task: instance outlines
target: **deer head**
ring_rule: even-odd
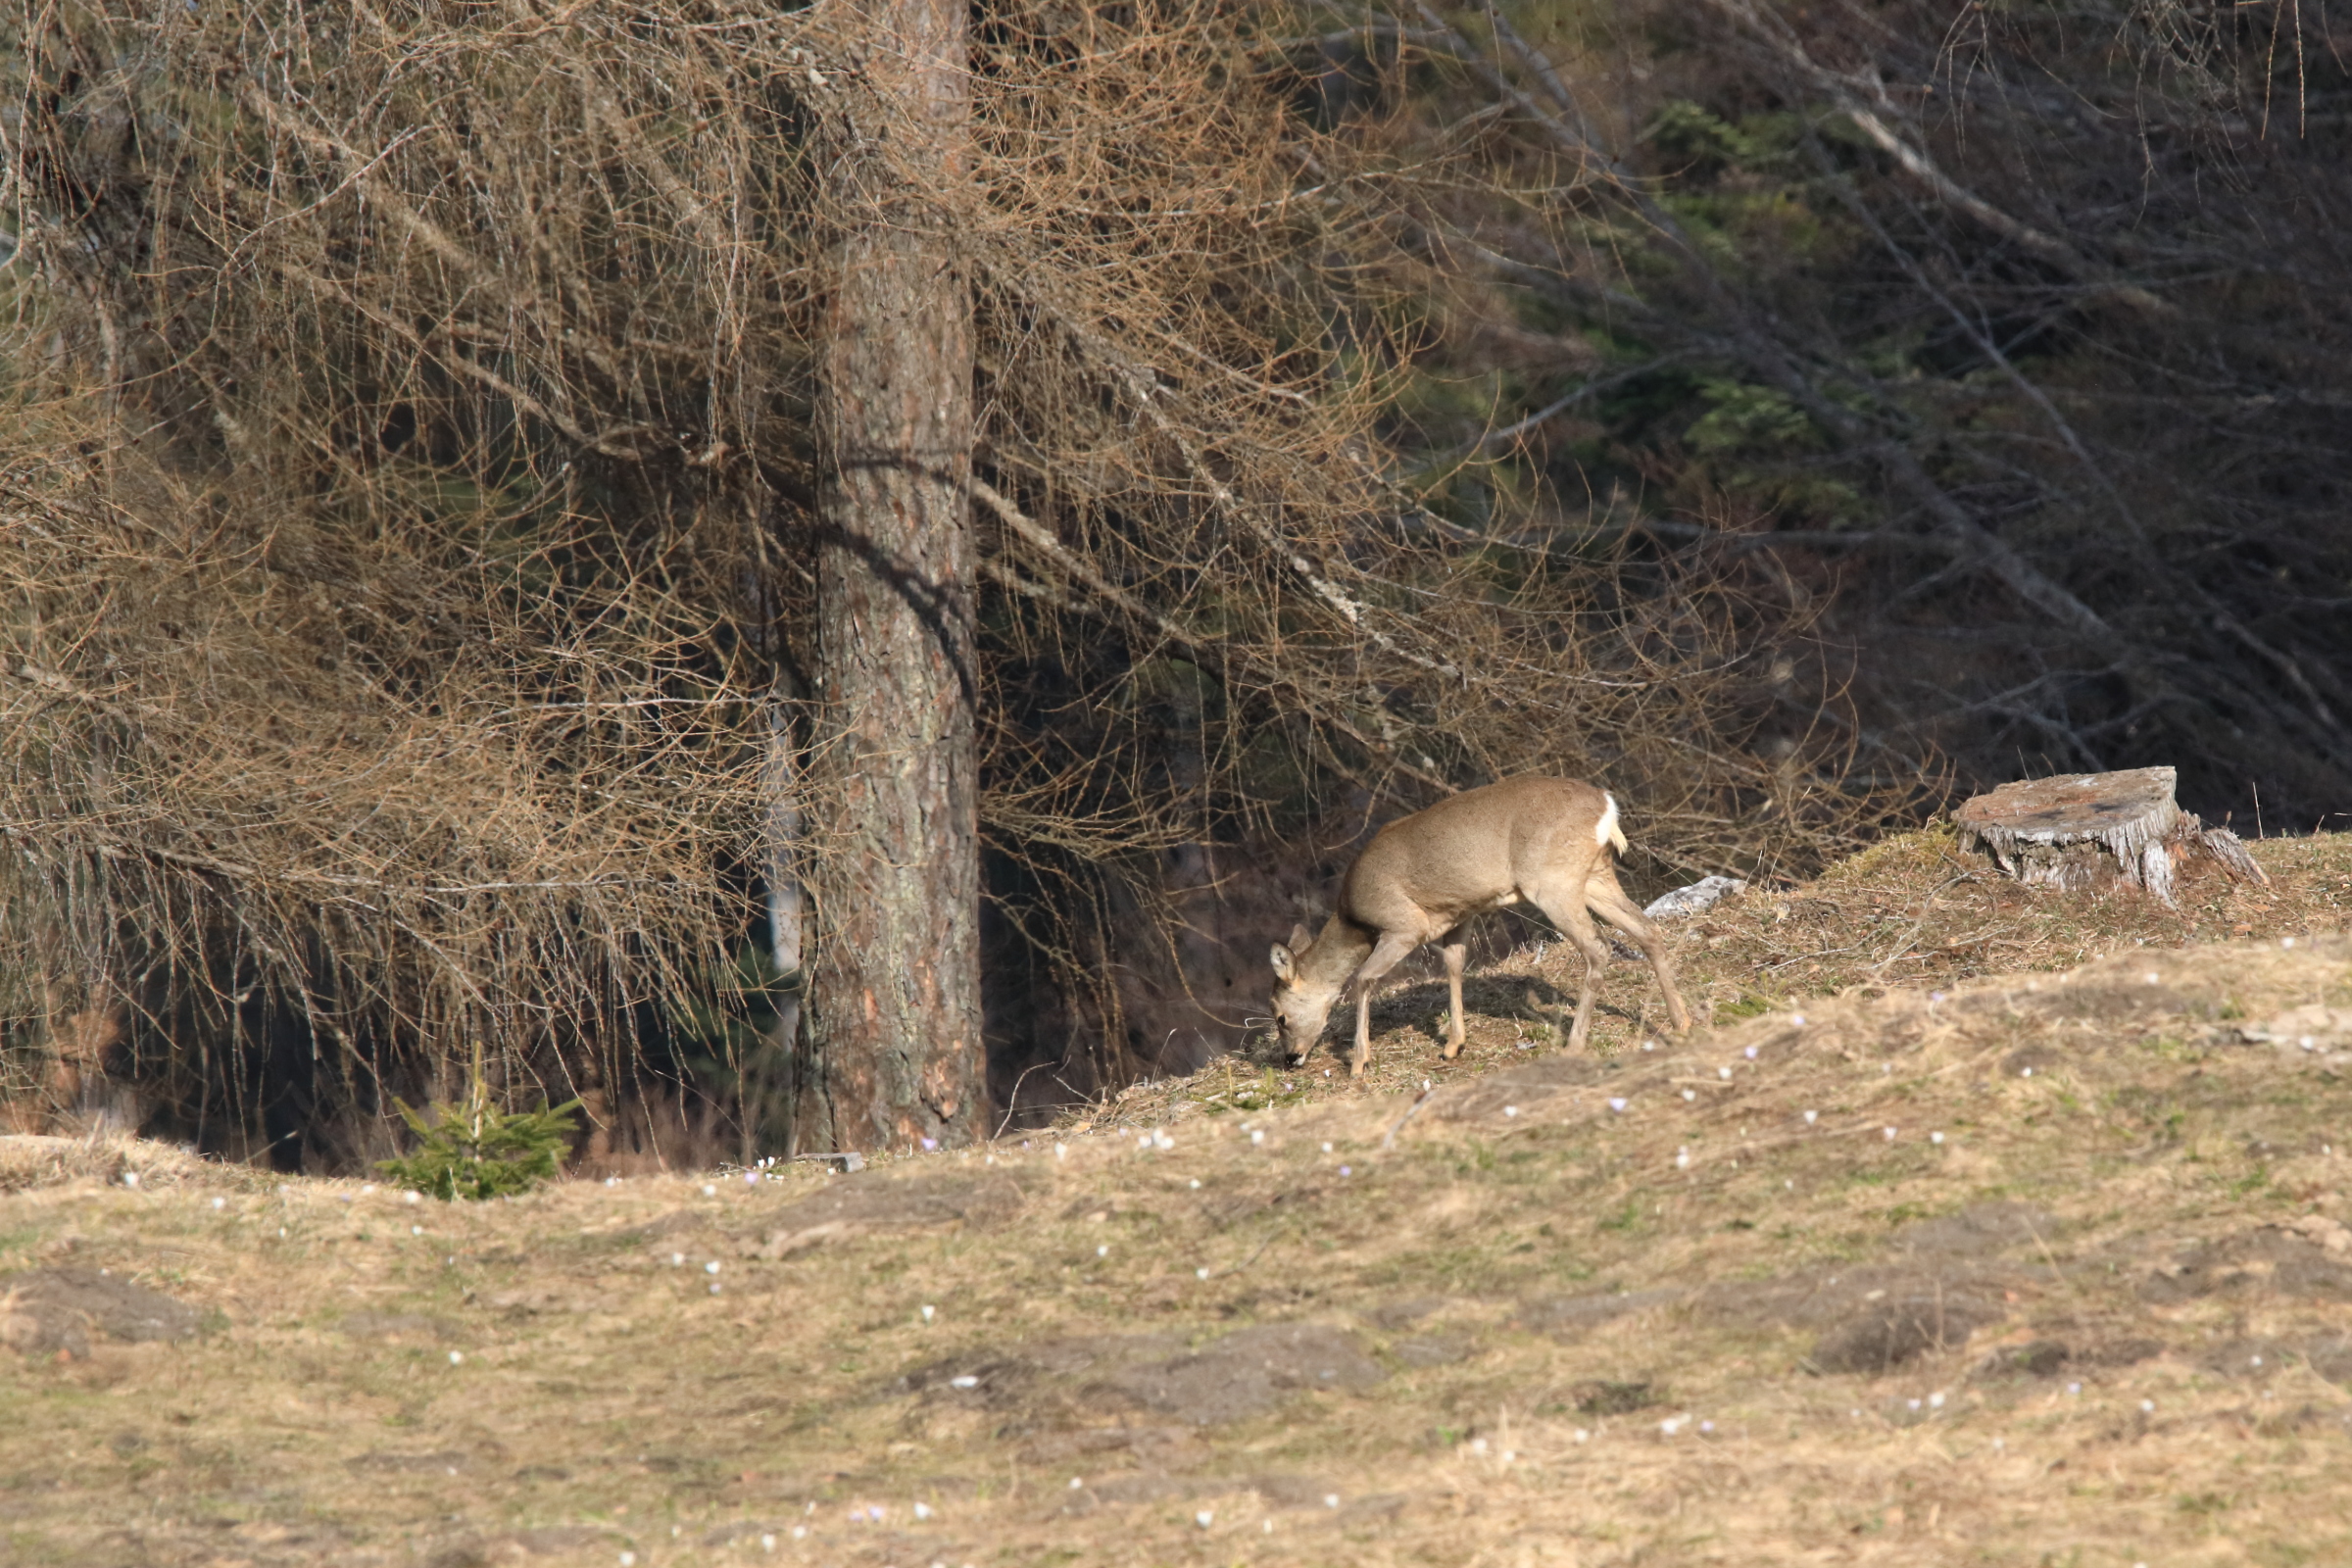
[[[1320,983],[1311,973],[1306,959],[1314,939],[1302,924],[1294,926],[1289,945],[1277,943],[1271,948],[1270,956],[1275,975],[1272,1003],[1278,1037],[1287,1061],[1294,1067],[1301,1065],[1326,1025],[1331,1010],[1343,989],[1343,983]]]

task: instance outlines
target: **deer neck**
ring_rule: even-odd
[[[1299,971],[1298,985],[1314,994],[1337,993],[1349,981],[1373,950],[1374,942],[1362,929],[1339,914],[1334,914],[1302,955],[1296,955]]]

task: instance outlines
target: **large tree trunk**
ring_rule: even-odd
[[[820,428],[829,459],[819,558],[819,651],[828,734],[815,759],[825,802],[841,814],[811,848],[817,939],[812,977],[813,1062],[801,1146],[871,1149],[967,1141],[985,1119],[980,1005],[971,523],[966,490],[972,434],[972,300],[944,213],[924,196],[968,176],[967,0],[869,0],[865,73],[873,93],[835,121],[831,167],[847,221],[828,323]]]

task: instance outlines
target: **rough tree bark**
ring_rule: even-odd
[[[863,1150],[968,1141],[986,1119],[979,974],[972,527],[967,494],[972,437],[972,295],[950,228],[922,192],[969,176],[968,0],[870,0],[862,9],[867,95],[854,94],[828,129],[830,166],[847,219],[827,322],[819,430],[828,458],[818,559],[818,647],[826,735],[814,758],[815,797],[837,812],[808,865],[817,932],[811,977],[811,1053],[798,1146]]]

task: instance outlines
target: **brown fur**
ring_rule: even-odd
[[[1518,902],[1534,904],[1583,952],[1588,965],[1568,1044],[1586,1044],[1598,974],[1609,956],[1590,916],[1595,912],[1640,945],[1652,966],[1678,1032],[1690,1026],[1663,942],[1616,881],[1611,850],[1623,845],[1611,797],[1592,784],[1531,775],[1466,792],[1384,827],[1346,874],[1335,914],[1311,940],[1302,927],[1271,952],[1277,978],[1273,1004],[1282,1042],[1294,1065],[1303,1061],[1337,1000],[1350,983],[1358,990],[1352,1075],[1361,1077],[1370,1057],[1369,1004],[1371,984],[1423,943],[1440,942],[1448,977],[1450,1011],[1446,1056],[1457,1056],[1465,1039],[1461,979],[1467,951],[1462,928],[1476,915]]]

